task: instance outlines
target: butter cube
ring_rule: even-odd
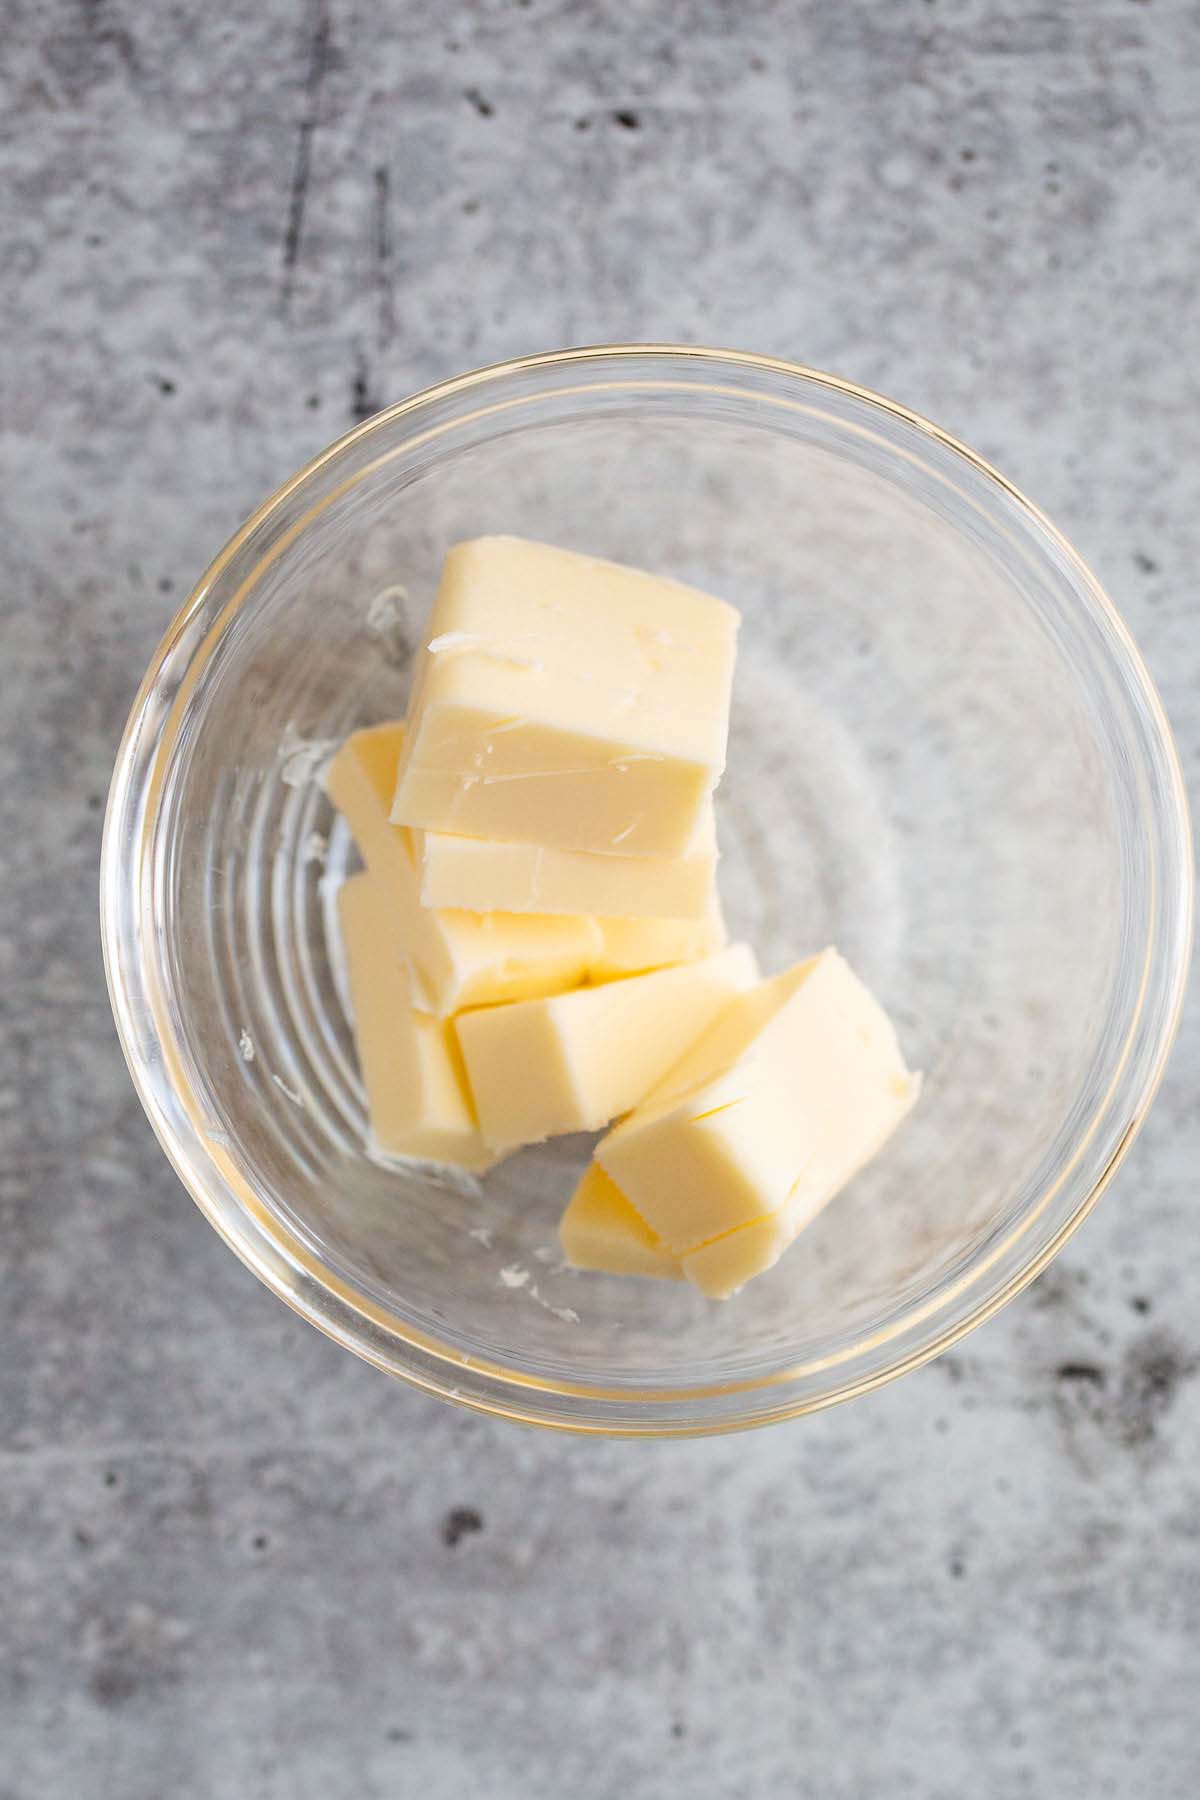
[[[483,1137],[498,1152],[556,1134],[597,1129],[634,1107],[729,1002],[758,979],[753,954],[741,944],[704,959],[550,997],[462,1012],[454,1021]]]
[[[694,919],[704,915],[711,903],[717,857],[715,818],[711,796],[704,801],[692,838],[678,857],[627,856],[551,848],[541,845],[503,842],[415,828],[411,834],[421,877],[421,900],[426,906],[555,914],[589,913],[634,918]]]
[[[326,792],[347,820],[366,865],[390,894],[398,938],[412,971],[415,997],[420,1007],[441,1017],[463,1008],[565,990],[581,983],[603,950],[598,926],[593,918],[427,908],[421,904],[419,876],[408,832],[389,823],[388,807],[404,731],[397,723],[355,732],[338,751],[325,777]]]
[[[589,972],[591,980],[603,981],[708,956],[723,947],[727,939],[724,918],[714,889],[704,914],[698,918],[598,918],[599,946],[592,959]]]
[[[354,1032],[374,1142],[382,1152],[443,1162],[471,1170],[483,1170],[496,1160],[480,1137],[452,1026],[414,1009],[408,976],[400,951],[389,894],[377,876],[363,872],[344,882],[337,899],[354,1015]]]
[[[560,1222],[559,1232],[565,1258],[573,1267],[616,1274],[647,1276],[679,1280],[682,1274],[679,1260],[655,1235],[595,1161],[587,1169]]]
[[[583,851],[662,856],[682,855],[691,842],[704,804],[724,768],[738,613],[724,602],[675,582],[606,561],[510,537],[488,537],[456,545],[446,557],[425,649],[420,659],[391,815],[396,823],[437,831]]]
[[[893,1029],[883,1010],[836,951],[828,950],[735,998],[647,1098],[597,1145],[596,1158],[653,1232],[683,1259],[684,1272],[713,1292],[769,1265],[805,1224],[875,1154],[915,1103],[921,1080],[906,1069]],[[689,1254],[748,1225],[759,1227],[756,1249],[742,1243],[690,1266]],[[722,1266],[721,1254],[742,1259]]]

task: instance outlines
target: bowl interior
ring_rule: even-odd
[[[711,382],[615,380],[389,420],[296,489],[221,572],[159,684],[169,705],[150,786],[145,930],[172,1097],[204,1142],[188,1181],[232,1227],[286,1243],[289,1263],[384,1331],[433,1338],[463,1369],[448,1384],[492,1363],[518,1384],[595,1384],[610,1392],[692,1394],[805,1369],[811,1389],[931,1319],[991,1269],[1036,1255],[1058,1224],[1052,1197],[1070,1183],[1089,1134],[1119,1131],[1100,1111],[1127,1058],[1153,930],[1137,845],[1145,777],[1128,748],[1139,725],[1098,628],[1078,626],[1077,574],[1001,486],[949,448],[847,396],[791,388],[783,399]],[[324,756],[349,729],[403,713],[412,661],[447,546],[484,532],[514,532],[681,577],[734,602],[744,614],[727,772],[718,794],[721,889],[732,934],[752,941],[767,972],[836,942],[888,1007],[925,1086],[918,1108],[881,1159],[825,1211],[775,1270],[724,1306],[677,1286],[577,1274],[562,1267],[555,1224],[591,1149],[588,1140],[561,1140],[517,1154],[481,1181],[370,1160],[334,925],[333,894],[355,855],[318,785]]]

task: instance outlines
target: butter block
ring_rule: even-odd
[[[727,933],[719,902],[714,889],[703,915],[698,918],[598,918],[599,946],[590,965],[590,979],[603,981],[711,955],[725,945]]]
[[[487,537],[454,546],[447,555],[416,677],[391,814],[396,823],[429,830],[593,852],[669,856],[684,854],[724,766],[738,613],[724,602],[678,583],[603,560],[512,537]]]
[[[731,1245],[727,1254],[764,1267],[885,1142],[916,1101],[921,1079],[907,1071],[890,1020],[836,950],[828,950],[737,997],[635,1110],[599,1143],[595,1157],[655,1234],[683,1259],[684,1272],[699,1279],[703,1268],[717,1269],[718,1253],[689,1268],[689,1254],[745,1226],[759,1226],[760,1251]],[[727,1281],[719,1270],[707,1278],[714,1291]],[[746,1279],[741,1261],[729,1268]]]
[[[587,1169],[560,1221],[559,1232],[565,1258],[575,1268],[624,1275],[636,1275],[678,1280],[683,1276],[679,1260],[655,1235],[595,1161]]]
[[[421,877],[421,900],[426,906],[555,914],[594,914],[634,918],[695,919],[705,914],[711,902],[717,858],[716,824],[711,795],[703,803],[692,838],[678,857],[624,856],[483,839],[415,828],[411,835]]]
[[[389,822],[388,809],[404,728],[393,723],[353,733],[338,751],[325,777],[326,792],[347,820],[368,869],[377,876],[391,898],[399,941],[411,968],[417,1005],[441,1017],[461,1008],[503,1002],[579,986],[602,951],[599,927],[593,918],[427,908],[421,904],[419,876],[408,831]]]
[[[736,995],[757,982],[757,968],[749,947],[739,944],[710,957],[568,993],[459,1013],[455,1026],[483,1138],[498,1152],[558,1134],[597,1129],[634,1107]]]
[[[374,1143],[382,1152],[453,1164],[469,1170],[482,1170],[497,1160],[480,1136],[452,1025],[417,1011],[412,1002],[408,973],[400,952],[388,890],[376,876],[365,872],[347,879],[338,894],[339,914],[354,1014],[354,1033]]]

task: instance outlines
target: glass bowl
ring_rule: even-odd
[[[1043,1267],[1095,1201],[1147,1113],[1177,1021],[1190,941],[1191,861],[1184,789],[1165,716],[1129,635],[1096,581],[1046,519],[976,455],[902,408],[842,381],[763,357],[676,347],[609,347],[535,357],[455,379],[381,413],[337,442],[265,503],[221,553],[169,630],[138,692],[115,769],[102,856],[102,927],[113,1007],[133,1078],[168,1157],[214,1227],[269,1287],[342,1345],[424,1389],[500,1415],[577,1430],[664,1435],[727,1429],[781,1419],[863,1391],[935,1354],[988,1316]],[[732,933],[752,940],[767,971],[836,942],[890,1010],[925,1092],[887,1152],[815,1221],[775,1270],[723,1305],[678,1285],[574,1273],[561,1264],[555,1226],[591,1145],[564,1139],[515,1155],[480,1182],[370,1159],[331,902],[354,853],[319,786],[324,757],[351,728],[400,714],[443,553],[454,541],[491,532],[520,534],[677,576],[730,599],[744,615],[726,776],[718,793],[722,891]]]

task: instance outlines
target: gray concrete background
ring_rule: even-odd
[[[797,357],[890,391],[968,438],[1048,507],[1112,588],[1160,681],[1191,775],[1198,771],[1200,8],[1167,0],[1048,3],[515,0],[214,4],[9,0],[2,27],[3,703],[0,1136],[2,1215],[0,1790],[3,1800],[390,1800],[390,1796],[775,1796],[1193,1796],[1200,1748],[1200,1266],[1196,1203],[1200,1037],[1188,1022],[1152,1120],[1096,1216],[1037,1287],[940,1363],[854,1406],[748,1438],[680,1445],[568,1442],[453,1413],[354,1363],[287,1312],[218,1243],[168,1171],[134,1100],[111,1028],[99,964],[94,890],[103,795],[124,712],[161,629],[210,555],[264,492],[365,411],[462,367],[571,341],[668,338],[734,344]]]

